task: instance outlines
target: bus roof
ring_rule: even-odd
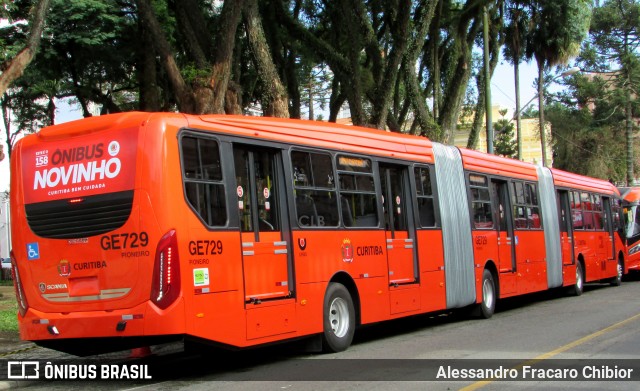
[[[434,162],[432,147],[432,142],[426,138],[375,129],[331,123],[303,120],[225,115],[208,115],[204,116],[187,116],[190,127],[195,128],[213,129],[227,133],[267,139],[317,147],[347,150],[353,152],[367,153],[396,158],[402,158],[415,161]]]
[[[532,164],[513,159],[461,148],[460,151],[462,155],[464,168],[473,171],[483,172],[489,174],[508,176],[533,181],[537,181],[538,177],[537,173],[536,166]]]
[[[562,187],[573,188],[588,191],[598,191],[605,194],[614,194],[619,195],[619,191],[614,185],[607,181],[603,180],[580,175],[556,169],[551,169],[555,186]]]
[[[52,126],[45,127],[36,133],[39,139],[47,141],[97,132],[110,129],[131,127],[140,125],[147,121],[153,114],[144,112],[128,112],[90,117]],[[177,116],[184,117],[180,114],[170,113],[163,113],[163,116]]]
[[[636,187],[631,187],[633,188],[628,188],[624,194],[623,193],[623,198],[626,202],[631,203],[636,203],[640,202],[640,188]]]

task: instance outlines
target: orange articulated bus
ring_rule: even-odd
[[[316,335],[327,352],[348,349],[357,326],[418,314],[474,306],[481,317],[492,317],[497,299],[565,286],[580,295],[585,281],[605,281],[619,284],[626,257],[619,229],[619,192],[606,182],[512,160],[434,143],[424,138],[356,127],[297,120],[233,116],[200,116],[164,113],[124,113],[86,119],[46,128],[17,142],[12,159],[12,267],[18,301],[21,338],[77,355],[142,346],[177,339],[245,347]]]
[[[635,187],[629,188],[621,188],[623,213],[624,217],[627,252],[627,271],[640,271],[640,188]]]

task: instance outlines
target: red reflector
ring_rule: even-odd
[[[150,299],[161,309],[165,309],[179,297],[180,293],[180,274],[178,244],[175,230],[170,230],[159,240],[156,252],[151,293]]]

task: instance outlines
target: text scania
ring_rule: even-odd
[[[86,182],[92,182],[96,180],[113,179],[120,173],[121,167],[121,162],[119,158],[115,157],[108,160],[104,159],[99,161],[94,161],[86,163],[78,163],[67,166],[49,168],[35,172],[34,185],[34,190],[57,187],[60,184],[64,185],[81,183]]]

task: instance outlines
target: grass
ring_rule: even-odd
[[[0,286],[13,286],[13,280],[9,279],[4,279],[0,280]]]
[[[0,300],[0,332],[18,332],[17,311],[17,304],[15,300],[8,300],[3,297]]]
[[[15,333],[18,331],[17,312],[17,302],[13,290],[8,290],[7,288],[3,288],[0,297],[0,333]],[[0,286],[13,286],[13,280],[0,280]]]

